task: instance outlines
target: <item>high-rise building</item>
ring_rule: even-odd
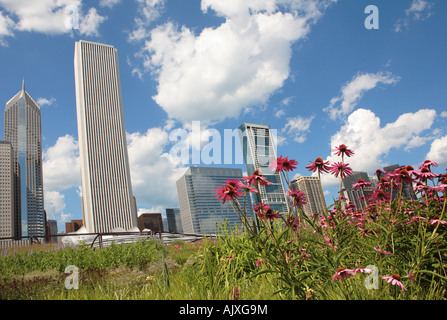
[[[11,143],[6,141],[0,141],[0,237],[15,237],[16,235],[15,231],[16,227],[14,221],[14,184],[13,161],[13,151]]]
[[[230,228],[240,223],[239,218],[233,209],[229,201],[224,203],[216,198],[216,187],[222,187],[227,179],[242,179],[242,170],[234,168],[200,167],[189,167],[181,178],[176,182],[183,233],[204,234],[217,234],[216,223],[218,227],[227,220]],[[246,207],[248,212],[252,212],[252,206],[251,201],[247,198]]]
[[[32,236],[41,237],[45,235],[46,225],[44,209],[44,197],[42,173],[42,153],[41,122],[40,107],[26,91],[24,81],[21,89],[10,101],[6,103],[4,118],[4,140],[11,142],[13,154],[14,194],[14,217],[16,229],[16,237]]]
[[[48,241],[56,243],[57,241],[57,237],[55,236],[54,235],[57,235],[58,231],[57,222],[56,220],[47,220],[47,237]],[[52,236],[53,234],[53,237],[50,236]]]
[[[314,214],[321,214],[325,211],[324,200],[323,196],[320,189],[320,183],[318,177],[308,176],[301,176],[291,181],[291,188],[300,191],[304,193],[306,198],[306,203],[302,208],[305,214],[310,217]]]
[[[178,208],[166,208],[166,215],[167,219],[168,229],[169,232],[178,233],[182,233],[182,226],[180,213],[180,209]]]
[[[260,190],[259,195],[262,202],[266,203],[274,210],[284,213],[289,212],[289,203],[285,194],[285,183],[280,173],[273,172],[269,167],[271,159],[277,158],[274,136],[269,126],[255,124],[243,123],[239,128],[242,149],[244,161],[246,165],[247,173],[249,176],[256,170],[261,170],[262,175],[273,184],[266,186],[260,186]]]
[[[157,233],[164,232],[163,220],[162,215],[161,213],[143,213],[138,216],[138,227],[141,232],[145,229],[150,229],[152,232]]]
[[[113,46],[85,41],[78,41],[75,45],[75,53],[74,60],[79,148],[81,168],[82,200],[84,226],[88,232],[108,232],[118,227],[127,230],[138,226],[131,184],[123,109],[117,50]]]
[[[404,182],[402,186],[402,197],[408,199],[417,199],[413,190],[413,186],[411,184]],[[398,163],[393,165],[387,166],[383,168],[384,171],[388,173],[393,172],[397,169],[401,167]],[[397,198],[398,196],[398,188],[393,188],[392,195],[393,199]]]

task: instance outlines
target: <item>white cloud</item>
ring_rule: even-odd
[[[443,111],[441,114],[441,117],[447,117],[447,111]]]
[[[437,139],[432,142],[430,150],[427,154],[425,159],[423,160],[429,160],[437,162],[440,164],[447,164],[447,135],[443,137],[438,139]]]
[[[354,171],[361,171],[372,172],[384,166],[382,159],[393,148],[398,149],[403,148],[420,146],[422,140],[420,134],[431,128],[436,117],[436,111],[429,109],[422,109],[414,113],[408,113],[400,115],[397,120],[382,127],[381,121],[372,111],[364,109],[359,109],[350,114],[345,124],[341,127],[339,131],[331,137],[331,149],[343,143],[350,149],[354,151],[355,155],[345,160]],[[328,174],[325,174],[323,180],[326,185],[333,185],[339,182]],[[331,155],[325,159],[331,162],[340,161],[340,157]]]
[[[431,10],[433,3],[426,0],[413,0],[409,8],[405,10],[405,17],[400,19],[395,23],[394,28],[394,32],[400,32],[404,30],[409,28],[411,20],[425,20],[429,18],[433,14]]]
[[[328,107],[324,108],[324,111],[328,112],[331,119],[334,120],[348,114],[354,110],[358,103],[365,93],[377,87],[380,83],[385,84],[393,84],[399,81],[401,79],[388,72],[380,72],[378,73],[359,73],[353,77],[353,79],[342,87],[340,96],[332,98]]]
[[[117,4],[121,2],[121,0],[100,0],[100,6],[104,7],[108,7],[111,8]]]
[[[41,107],[46,106],[50,106],[57,100],[53,97],[49,98],[39,97],[36,102]]]
[[[288,118],[286,123],[284,127],[281,131],[282,134],[286,134],[292,137],[295,142],[301,143],[305,142],[307,138],[306,135],[310,130],[310,126],[314,116],[306,118],[299,116],[294,118]]]
[[[137,200],[138,206],[176,206],[178,202],[177,197],[176,182],[184,171],[184,169],[175,165],[170,159],[168,154],[163,150],[169,143],[168,132],[160,128],[152,128],[143,133],[136,132],[127,135],[129,160],[132,180],[132,184],[133,192]]]
[[[37,1],[23,0],[0,0],[0,5],[4,10],[5,16],[1,15],[0,22],[0,36],[2,29],[4,32],[6,24],[7,35],[13,35],[13,31],[19,31],[38,32],[48,34],[71,34],[78,21],[79,25],[79,32],[83,35],[97,35],[99,26],[107,18],[98,15],[95,8],[91,8],[87,10],[87,14],[82,14],[83,0],[41,0]]]
[[[245,108],[264,105],[272,94],[283,85],[284,81],[289,77],[289,64],[291,56],[291,44],[306,37],[310,30],[310,26],[329,2],[325,1],[312,2],[308,1],[233,1],[204,0],[201,5],[204,13],[212,10],[226,19],[221,25],[204,29],[198,34],[184,26],[180,28],[170,21],[150,31],[150,37],[140,55],[143,59],[146,70],[153,72],[158,81],[157,93],[153,98],[167,113],[169,117],[177,119],[184,123],[199,120],[206,122],[219,121],[229,117],[237,117]]]
[[[8,43],[3,39],[6,36],[12,36],[13,34],[12,30],[14,26],[14,24],[13,20],[9,17],[4,15],[2,11],[0,11],[0,45],[4,46]]]
[[[97,36],[99,35],[98,31],[100,24],[104,22],[107,18],[99,15],[96,9],[94,8],[90,8],[88,12],[81,21],[79,27],[80,33],[83,35],[90,36],[94,35]]]
[[[128,38],[129,41],[140,41],[146,38],[150,35],[147,29],[151,23],[158,19],[165,8],[165,4],[166,0],[136,0],[138,4],[138,8],[139,16],[134,19],[134,29],[129,33]]]
[[[48,148],[44,151],[43,158],[43,171],[44,187],[46,191],[62,191],[80,185],[80,168],[78,144],[74,137],[67,134],[56,141],[55,145]]]

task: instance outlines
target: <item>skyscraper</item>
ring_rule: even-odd
[[[302,208],[305,214],[310,217],[314,214],[320,214],[325,211],[324,202],[323,196],[320,189],[319,178],[312,176],[299,176],[299,177],[291,181],[291,188],[298,190],[304,193],[306,198],[306,203]]]
[[[217,199],[215,193],[217,187],[222,187],[226,179],[242,179],[242,170],[240,169],[209,167],[189,167],[181,178],[176,182],[183,233],[208,234],[217,234],[216,222],[218,226],[227,220],[230,227],[241,223],[228,200],[224,205],[222,201]],[[248,212],[251,212],[251,202],[247,199],[246,207]]]
[[[14,197],[14,215],[16,230],[14,235],[18,237],[25,236],[35,236],[40,237],[45,235],[46,224],[44,210],[44,198],[42,172],[42,149],[40,109],[38,105],[26,91],[24,81],[21,89],[11,100],[6,103],[4,118],[4,140],[11,142],[13,153]]]
[[[75,54],[74,58],[77,112],[79,148],[81,168],[82,200],[84,227],[90,232],[108,232],[115,228],[119,227],[126,230],[137,227],[137,218],[134,205],[129,166],[125,127],[124,123],[123,108],[117,51],[113,46],[85,41],[78,41],[75,45]]]
[[[177,233],[181,233],[183,232],[180,213],[180,209],[178,208],[166,208],[166,214],[168,227],[168,231],[170,232]]]
[[[241,143],[243,150],[243,155],[248,175],[251,175],[255,170],[260,169],[263,176],[269,181],[273,183],[267,187],[261,186],[259,194],[262,202],[267,203],[271,208],[280,212],[285,213],[289,211],[289,204],[285,194],[285,183],[280,173],[272,172],[269,166],[271,159],[277,159],[276,149],[274,142],[274,136],[269,126],[263,125],[244,123],[239,128]]]
[[[16,225],[14,219],[14,184],[13,161],[13,151],[11,143],[6,141],[0,141],[0,237],[12,237],[16,236]]]

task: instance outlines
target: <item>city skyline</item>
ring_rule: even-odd
[[[203,139],[211,137],[214,129],[222,134],[225,129],[235,130],[243,122],[268,125],[278,131],[278,154],[297,160],[299,165],[292,175],[311,175],[305,166],[318,157],[331,161],[339,161],[330,151],[342,142],[356,153],[348,161],[353,170],[373,174],[376,169],[397,163],[417,166],[427,158],[441,164],[433,170],[444,173],[447,162],[447,99],[446,26],[447,2],[438,0],[370,1],[346,1],[268,0],[244,2],[210,0],[196,1],[161,0],[155,1],[47,1],[11,2],[0,0],[0,57],[2,72],[0,78],[0,100],[6,103],[17,91],[17,84],[26,78],[27,90],[41,107],[42,121],[43,177],[45,206],[49,220],[57,220],[62,231],[66,221],[82,218],[80,194],[81,179],[73,65],[73,48],[76,41],[85,40],[112,45],[118,50],[132,185],[139,212],[165,212],[164,208],[178,207],[175,184],[188,165],[172,163],[168,153],[175,141],[169,139],[174,130],[181,129],[192,137],[192,121],[200,121]],[[338,186],[329,175],[323,175],[322,184],[328,203],[336,197]],[[380,29],[366,29],[365,22],[370,15],[364,11],[368,5],[377,5]],[[73,2],[79,13],[79,24],[64,9]],[[245,164],[227,164],[231,167],[245,169]]]

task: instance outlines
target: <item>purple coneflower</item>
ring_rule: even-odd
[[[255,170],[251,176],[246,177],[242,178],[247,181],[249,184],[256,185],[259,183],[262,186],[267,186],[273,183],[271,182],[269,182],[266,178],[262,176],[262,174],[261,170],[257,169],[258,170]]]
[[[290,159],[289,161],[288,157],[283,158],[282,155],[276,159],[272,159],[271,161],[272,161],[270,165],[269,166],[271,170],[277,173],[279,172],[286,171],[293,171],[298,163],[296,160]]]
[[[347,176],[351,176],[353,172],[351,168],[348,165],[350,164],[346,164],[339,162],[337,162],[335,163],[329,167],[331,173],[336,177],[340,176],[343,179],[347,177]]]
[[[233,180],[228,180],[226,181],[226,185],[221,188],[217,187],[215,193],[218,200],[223,200],[224,204],[227,200],[231,200],[240,197],[244,192],[238,189],[242,186],[242,185],[240,181],[232,179]]]
[[[433,180],[438,175],[432,172],[426,167],[422,167],[420,172],[415,170],[413,173],[416,177],[422,181],[426,181],[428,179]]]
[[[369,182],[367,182],[363,179],[360,179],[352,186],[356,189],[361,188],[363,189],[365,187],[369,187],[373,184]]]
[[[438,165],[438,163],[433,161],[427,160],[425,160],[424,163],[419,166],[419,169],[425,168],[423,167],[430,169],[433,165],[433,167],[437,167]]]
[[[371,273],[374,271],[371,269],[367,268],[363,266],[361,266],[353,270],[355,274],[356,273],[358,272],[363,273]]]
[[[354,152],[347,147],[346,145],[342,144],[337,147],[336,146],[334,152],[336,149],[335,155],[339,156],[342,155],[342,156],[345,155],[348,157],[354,155]]]
[[[287,195],[291,198],[292,202],[292,206],[299,206],[300,208],[304,206],[307,203],[306,198],[304,193],[300,191],[292,189],[288,189],[287,191]]]
[[[401,278],[398,274],[394,274],[391,276],[382,276],[382,279],[387,280],[387,282],[393,284],[391,285],[396,285],[402,289],[403,290],[407,290],[400,280],[401,280]]]
[[[310,171],[314,172],[318,171],[319,173],[324,172],[328,173],[330,168],[329,167],[329,161],[324,162],[322,158],[320,157],[319,157],[313,162],[309,162],[312,163],[304,168],[308,169]]]
[[[374,249],[380,253],[387,255],[394,255],[393,253],[377,248],[379,247],[374,247]]]
[[[338,268],[334,276],[333,277],[332,281],[338,280],[342,280],[346,278],[349,278],[350,276],[355,274],[354,270],[346,269],[341,267],[339,268]]]

